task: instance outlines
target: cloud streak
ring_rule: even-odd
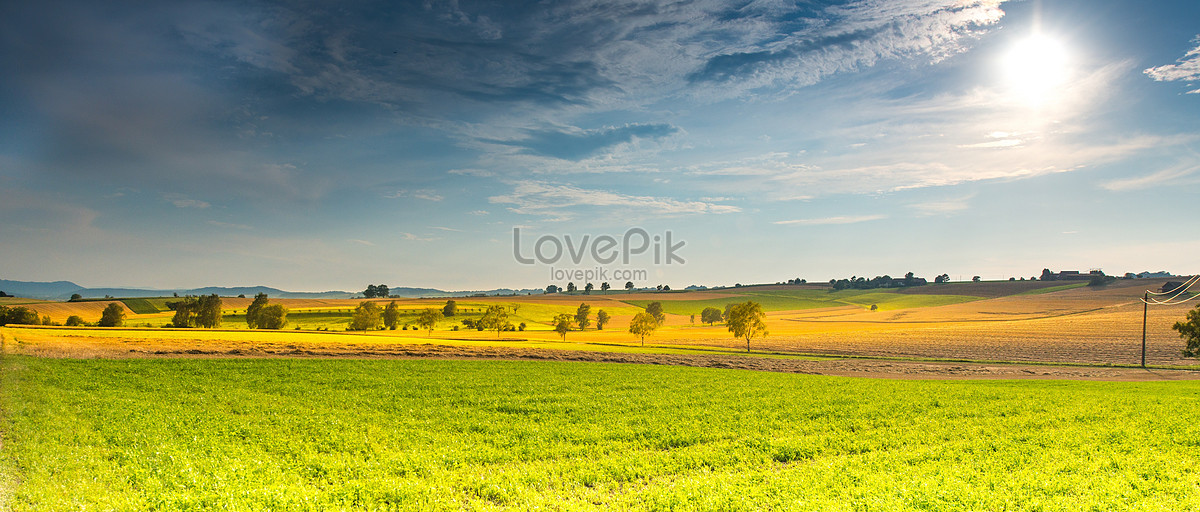
[[[490,197],[489,202],[497,204],[510,204],[509,210],[520,214],[550,217],[556,220],[566,220],[574,218],[577,209],[587,207],[597,208],[615,211],[636,212],[647,215],[681,216],[686,215],[735,213],[742,210],[735,206],[699,201],[682,201],[669,198],[627,195],[603,190],[591,190],[565,185],[530,180],[516,183],[512,193]]]

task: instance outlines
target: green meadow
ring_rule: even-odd
[[[1116,383],[1045,381],[889,381],[682,367],[556,362],[408,360],[199,359],[81,360],[5,356],[0,362],[0,496],[13,511],[168,510],[782,510],[1200,510],[1200,425],[1196,420],[1200,382]]]

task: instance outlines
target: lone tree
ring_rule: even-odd
[[[581,302],[574,317],[575,322],[581,331],[585,330],[590,323],[589,317],[590,313],[590,305]]]
[[[501,305],[492,305],[488,307],[483,316],[476,324],[486,330],[495,330],[497,333],[498,338],[500,333],[508,324],[508,318],[509,314],[507,308]]]
[[[760,304],[750,301],[744,303],[734,304],[730,307],[727,322],[728,330],[737,338],[745,338],[747,345],[747,351],[750,352],[750,340],[755,337],[767,335],[765,320],[765,315]]]
[[[83,318],[77,315],[70,315],[66,320],[64,325],[69,326],[81,326],[85,325]]]
[[[390,291],[387,285],[379,284],[381,285],[369,285],[363,293],[364,298],[388,298],[390,295]]]
[[[710,326],[714,323],[722,321],[723,314],[721,310],[714,307],[705,307],[701,313],[701,319],[702,323],[708,323]]]
[[[654,316],[646,312],[642,312],[635,315],[631,321],[628,329],[630,333],[640,337],[642,346],[644,346],[644,340],[646,336],[653,334],[659,325]]]
[[[457,313],[457,305],[455,300],[448,300],[442,310],[443,316],[446,317],[454,317]]]
[[[222,320],[222,315],[221,310],[222,306],[222,302],[220,298],[217,294],[199,297],[196,303],[197,304],[195,322],[196,326],[206,328],[213,328],[220,327]]]
[[[576,285],[572,282],[568,282],[567,288],[567,292],[575,292],[577,289]]]
[[[391,301],[384,309],[382,316],[384,326],[394,330],[398,324],[400,315],[398,307],[395,301]]]
[[[570,314],[563,313],[555,316],[553,321],[554,325],[554,331],[559,334],[563,341],[565,341],[565,336],[572,326],[573,318]]]
[[[288,309],[284,306],[280,304],[270,304],[261,308],[258,313],[257,326],[261,329],[282,329],[287,322]]]
[[[647,305],[645,312],[651,315],[655,320],[658,327],[665,323],[665,313],[663,312],[663,308],[660,302],[652,302]]]
[[[590,294],[590,292],[594,289],[594,285],[589,282],[585,284],[585,294]]]
[[[1173,325],[1173,329],[1179,332],[1181,338],[1186,341],[1186,346],[1182,352],[1185,357],[1200,357],[1200,305],[1188,312],[1185,321],[1177,322]]]
[[[602,310],[598,310],[597,314],[596,323],[597,330],[603,330],[604,326],[608,323],[610,319],[610,315],[606,311]]]
[[[634,284],[630,281],[627,281],[624,286],[625,289],[627,290],[631,290],[634,288]]]
[[[119,327],[124,325],[125,313],[121,305],[115,302],[113,302],[108,304],[102,312],[101,318],[97,325],[101,327]]]
[[[196,326],[196,320],[199,308],[199,304],[195,297],[187,296],[178,301],[166,302],[167,307],[175,311],[172,319],[171,326],[178,328],[190,328]]]
[[[353,312],[348,328],[348,330],[363,331],[377,329],[381,323],[381,310],[377,305],[372,302],[363,302],[358,305]]]
[[[611,287],[608,282],[603,282],[600,287],[601,291],[606,293]]]
[[[425,308],[418,316],[416,322],[417,325],[425,329],[429,333],[426,335],[431,335],[438,321],[445,316],[444,314],[435,308]]]
[[[268,296],[264,293],[258,293],[255,297],[254,301],[248,306],[246,313],[246,322],[249,328],[253,329],[258,327],[258,321],[260,310],[268,304]]]
[[[73,293],[75,294],[72,294],[69,301],[72,302],[76,302],[82,300],[82,296],[78,293]],[[0,297],[3,297],[2,292],[0,292]]]

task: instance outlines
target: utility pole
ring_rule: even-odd
[[[1148,290],[1144,295],[1143,303],[1144,307],[1142,341],[1142,347],[1141,366],[1145,369],[1146,363],[1146,333],[1147,329],[1148,301]]]

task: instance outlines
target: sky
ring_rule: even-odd
[[[0,278],[150,288],[263,285],[296,291],[361,290],[369,283],[461,290],[566,285],[560,270],[634,271],[635,285],[708,286],[882,275],[998,279],[1039,275],[1042,269],[1199,272],[1200,231],[1194,228],[1200,187],[1200,3],[1193,0],[1137,2],[1100,0],[1023,1],[961,0],[514,2],[107,2],[51,0],[0,4]]]

